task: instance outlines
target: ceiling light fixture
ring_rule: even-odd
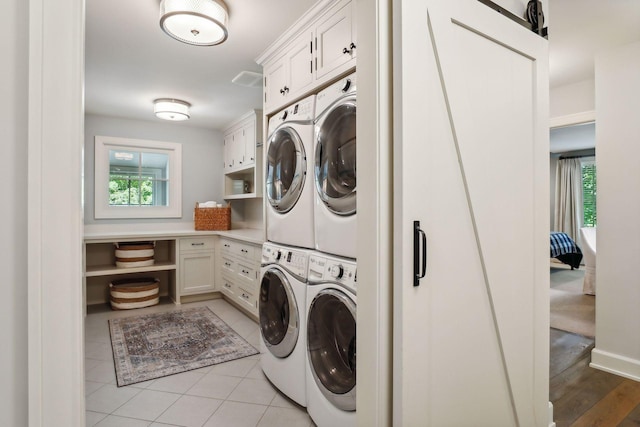
[[[163,31],[173,38],[185,43],[198,46],[211,46],[219,44],[225,41],[228,35],[227,28],[228,13],[226,6],[222,0],[162,0],[160,6],[160,25]]]
[[[189,107],[192,106],[188,103],[180,100],[163,98],[154,100],[154,112],[157,117],[165,120],[178,121],[188,120],[190,118]]]

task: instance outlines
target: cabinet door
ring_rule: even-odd
[[[284,97],[286,93],[285,88],[287,85],[287,62],[284,57],[271,64],[264,67],[264,86],[265,96],[264,103],[266,111],[272,111],[279,106],[284,105]]]
[[[302,93],[313,86],[313,51],[312,41],[313,33],[310,31],[302,34],[290,45],[285,56],[287,65],[287,76],[289,92],[285,94],[290,99],[296,98]]]
[[[316,28],[316,79],[319,79],[343,66],[345,70],[351,66],[351,62],[355,57],[356,47],[353,33],[352,2],[342,3],[327,12],[326,17],[323,17]]]
[[[181,295],[185,295],[202,293],[214,291],[215,274],[214,269],[214,251],[189,252],[180,255],[180,283]]]
[[[548,195],[548,54],[547,41],[479,2],[402,1],[394,32],[402,44],[394,70],[394,86],[396,142],[394,150],[394,233],[395,239],[394,336],[398,338],[394,346],[394,425],[451,426],[483,425],[504,426],[548,426],[549,262],[547,252],[549,238]],[[471,402],[466,411],[459,411],[461,401]],[[421,243],[420,229],[426,234],[425,249]],[[423,253],[428,264],[422,266]]]
[[[243,127],[244,151],[244,160],[243,162],[244,166],[250,166],[255,164],[256,148],[256,122],[255,118],[251,118]]]
[[[234,163],[234,167],[241,168],[245,167],[245,144],[244,131],[241,127],[233,132],[232,153]]]
[[[223,150],[224,168],[225,170],[229,169],[233,167],[233,155],[232,151],[233,141],[233,133],[228,134],[224,135],[223,142]]]

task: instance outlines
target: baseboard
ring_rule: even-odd
[[[591,353],[591,360],[590,367],[631,379],[635,381],[640,381],[640,360],[628,358],[628,357],[604,351],[597,348],[594,348]]]
[[[556,427],[556,423],[553,420],[553,404],[550,402],[549,401],[548,406],[549,423],[548,426],[551,427]]]

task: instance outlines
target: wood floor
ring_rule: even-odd
[[[557,427],[600,427],[619,426],[623,427],[640,426],[640,383],[598,370],[589,367],[590,353],[593,348],[593,340],[579,335],[551,329],[550,388],[550,399],[554,408],[554,419]]]

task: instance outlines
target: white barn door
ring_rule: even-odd
[[[548,426],[549,271],[548,164],[548,69],[547,41],[476,0],[403,0],[396,3],[394,27],[394,362],[393,425],[404,426]],[[426,274],[414,287],[414,221],[418,221],[427,241]],[[422,274],[422,234],[418,234],[418,273]]]

